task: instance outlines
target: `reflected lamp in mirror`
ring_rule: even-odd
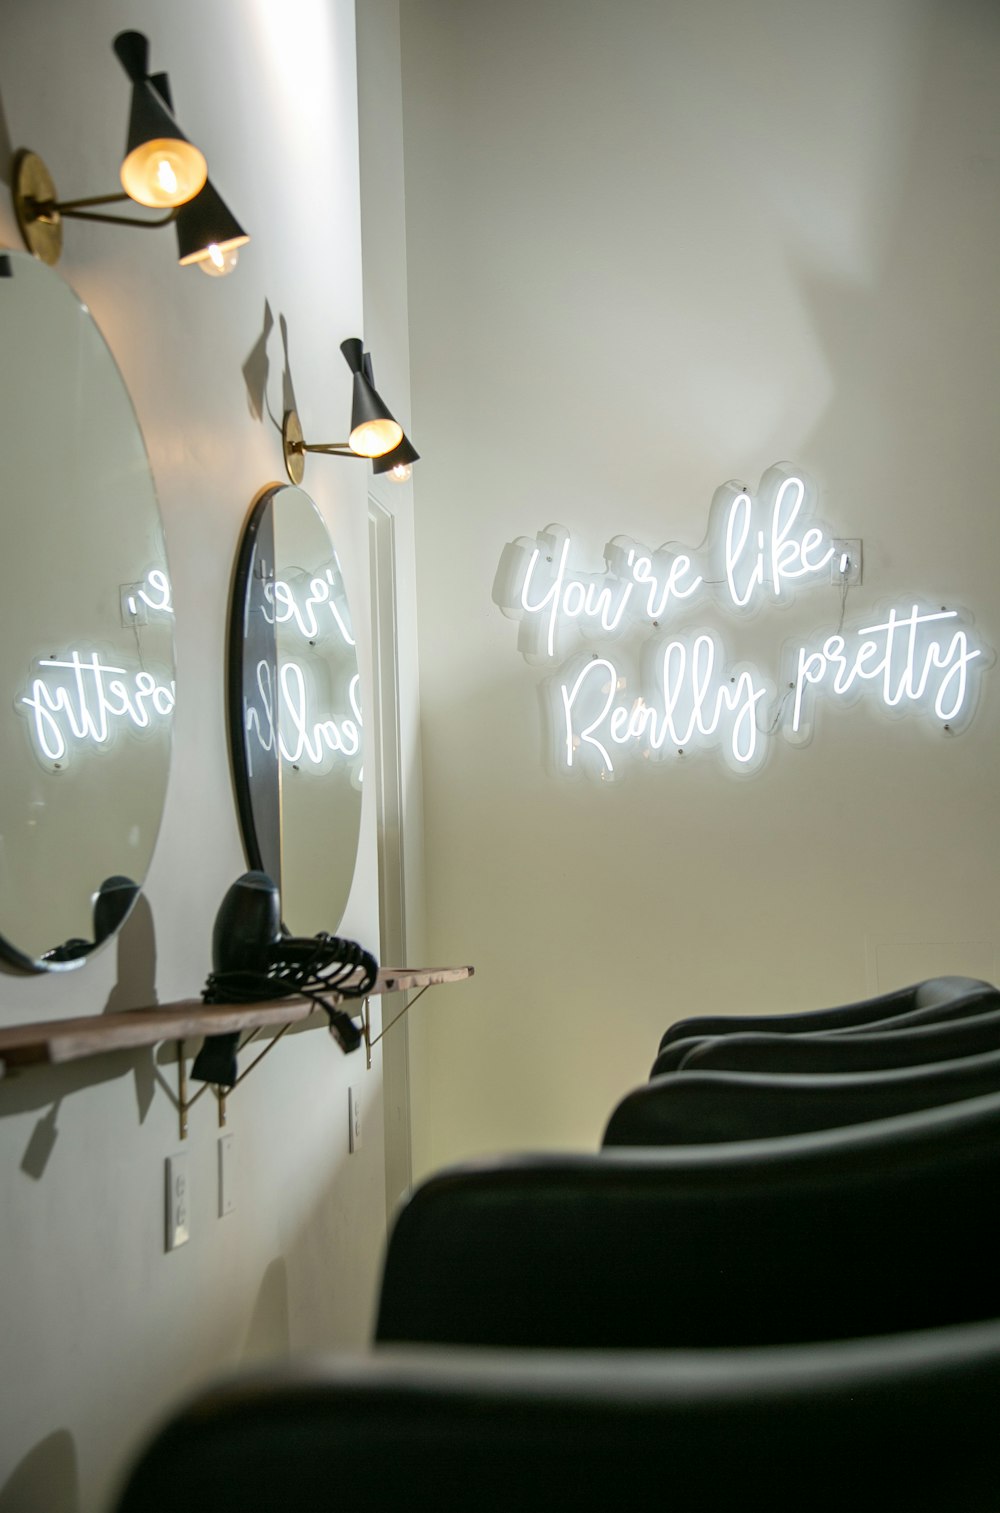
[[[161,822],[170,762],[174,699],[173,609],[161,519],[144,443],[125,385],[92,315],[64,281],[26,251],[0,255],[0,614],[0,959],[24,971],[52,971],[77,967],[122,925],[145,880]]]
[[[235,265],[237,249],[249,240],[208,180],[205,154],[186,137],[175,119],[167,74],[148,73],[148,39],[141,33],[128,30],[115,37],[114,50],[133,86],[125,153],[120,170],[122,192],[71,200],[59,200],[49,169],[39,156],[28,150],[18,154],[14,167],[13,198],[18,225],[26,247],[41,260],[53,266],[61,256],[64,219],[79,219],[152,230],[177,221],[180,265],[195,263],[215,275],[227,272]],[[167,214],[155,219],[109,214],[97,208],[129,201]]]
[[[359,338],[350,338],[341,343],[341,351],[352,373],[352,403],[349,435],[346,441],[327,443],[309,443],[304,440],[297,412],[292,410],[285,412],[282,435],[284,460],[287,474],[293,484],[301,483],[304,475],[305,453],[362,458],[373,461],[373,472],[389,474],[393,481],[404,482],[411,476],[413,463],[419,456],[375,388],[371,359]]]
[[[250,867],[268,874],[280,887],[282,919],[295,936],[335,931],[342,917],[353,880],[360,827],[364,747],[359,667],[349,603],[339,560],[325,523],[310,497],[297,487],[277,486],[266,489],[252,505],[238,551],[229,626],[228,671],[228,720],[234,781],[245,850]]]

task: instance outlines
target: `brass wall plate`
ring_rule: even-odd
[[[304,476],[305,456],[303,446],[303,435],[296,410],[286,411],[283,421],[282,434],[283,453],[286,471],[291,482],[295,485],[301,485]]]
[[[25,245],[32,254],[48,265],[54,266],[61,256],[63,240],[62,219],[58,211],[40,216],[38,207],[54,203],[57,198],[54,183],[44,162],[36,153],[24,150],[16,156],[14,167],[13,200],[18,225]]]

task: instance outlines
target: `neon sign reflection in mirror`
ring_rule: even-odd
[[[261,606],[261,612],[268,623],[292,628],[312,644],[333,627],[341,641],[350,648],[355,646],[345,592],[339,570],[326,566],[322,577],[301,573],[304,592],[297,594],[297,577],[270,580],[264,584],[265,604]],[[316,615],[316,609],[324,605],[330,617]]]
[[[141,614],[140,605],[144,605],[147,609],[172,615],[174,613],[171,600],[171,586],[165,572],[161,569],[153,568],[148,571],[142,583],[133,587],[129,586],[124,592],[124,608],[133,620],[138,620]]]
[[[59,766],[68,756],[71,742],[107,747],[122,727],[138,733],[151,728],[157,720],[171,715],[175,704],[175,682],[161,683],[147,670],[136,671],[102,661],[99,652],[83,653],[75,649],[62,658],[40,658],[35,664],[40,670],[30,682],[30,692],[19,699],[17,708],[31,710],[33,739],[38,753],[48,762]]]
[[[352,714],[336,718],[325,712],[315,719],[316,695],[304,666],[297,661],[287,660],[280,664],[278,670],[279,701],[277,743],[280,756],[295,769],[321,775],[329,771],[339,758],[349,761],[359,756],[361,746],[360,674],[355,674],[348,683],[347,698]],[[255,739],[258,748],[265,752],[273,752],[276,739],[271,665],[265,659],[257,662],[256,677],[259,706],[245,705],[245,728],[247,736]],[[253,773],[253,742],[247,741],[248,770]],[[360,783],[360,769],[356,775]]]

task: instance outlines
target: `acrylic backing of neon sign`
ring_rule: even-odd
[[[845,628],[846,589],[837,626],[779,648],[774,675],[747,661],[732,662],[717,630],[705,622],[710,608],[740,618],[791,604],[801,588],[831,582],[836,548],[828,530],[814,518],[815,489],[806,475],[784,463],[767,470],[755,494],[739,483],[725,484],[713,497],[706,540],[699,549],[647,548],[628,537],[616,536],[606,545],[603,573],[578,572],[572,565],[572,540],[565,527],[554,525],[504,547],[493,586],[493,601],[518,624],[518,649],[530,664],[560,668],[544,682],[548,754],[556,770],[614,778],[631,758],[659,760],[715,747],[733,772],[758,772],[776,735],[801,744],[814,733],[817,702],[846,703],[866,694],[891,714],[912,711],[955,733],[974,717],[982,672],[994,659],[961,610],[910,599],[865,616],[863,626]],[[607,640],[622,644],[613,654],[595,648]]]

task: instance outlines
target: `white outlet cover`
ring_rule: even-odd
[[[362,1146],[361,1095],[360,1088],[356,1085],[351,1085],[348,1090],[349,1136],[349,1153],[356,1153]]]
[[[166,1183],[166,1250],[170,1251],[188,1242],[190,1235],[190,1194],[188,1170],[188,1153],[184,1151],[167,1157],[165,1165]]]

